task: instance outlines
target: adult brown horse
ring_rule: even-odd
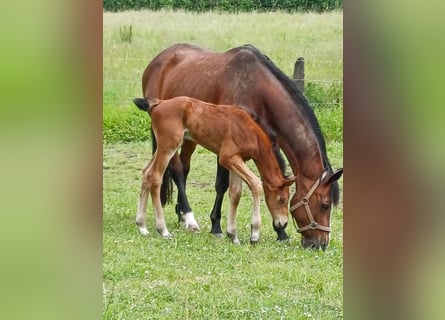
[[[260,207],[261,190],[263,185],[267,205],[273,218],[273,224],[277,230],[283,230],[288,221],[289,186],[295,181],[294,177],[290,178],[283,177],[284,169],[284,160],[279,161],[280,156],[278,147],[273,144],[269,136],[263,131],[262,127],[253,120],[246,111],[234,106],[218,106],[188,97],[177,97],[168,100],[148,99],[135,99],[134,103],[142,110],[148,111],[151,117],[153,130],[158,146],[152,158],[143,170],[142,183],[136,222],[142,235],[148,234],[146,223],[146,212],[148,193],[151,193],[155,215],[157,231],[164,237],[171,237],[165,222],[160,196],[162,177],[169,162],[183,142],[184,135],[187,134],[193,142],[197,143],[219,155],[219,163],[230,171],[230,211],[228,216],[227,233],[235,244],[240,244],[236,232],[236,212],[241,194],[241,179],[245,181],[251,190],[253,198],[253,204],[250,243],[258,242],[261,222]],[[248,169],[244,161],[254,160],[262,179],[263,183]]]
[[[296,178],[296,191],[290,200],[292,217],[300,227],[297,231],[302,233],[302,247],[325,249],[329,242],[331,209],[338,203],[339,195],[338,180],[344,170],[333,171],[327,155],[325,141],[314,113],[305,98],[296,87],[295,83],[285,75],[264,55],[255,47],[248,45],[234,48],[222,53],[212,51],[189,44],[176,44],[159,53],[149,64],[145,70],[142,79],[143,96],[167,99],[178,96],[189,96],[208,102],[219,104],[241,105],[254,111],[277,135],[277,143],[285,154]],[[185,193],[186,189],[185,184],[190,165],[190,158],[196,146],[185,141],[181,149],[181,155],[176,153],[170,162],[169,171],[178,188],[178,203],[175,207],[179,217],[186,221],[186,227],[198,228]],[[218,165],[215,187],[217,194],[211,214],[212,227],[211,232],[216,235],[223,234],[220,225],[222,200],[228,187],[228,171]],[[170,194],[168,176],[164,175],[162,194],[163,204],[167,201]]]

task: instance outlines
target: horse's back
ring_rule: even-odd
[[[228,104],[239,103],[248,104],[243,99],[250,99],[257,83],[261,82],[263,75],[259,74],[261,64],[258,59],[253,46],[247,45],[233,48],[225,52],[217,52],[189,44],[176,44],[159,53],[146,68],[143,77],[143,87],[144,95],[163,99],[167,99],[179,96],[188,96],[216,104]]]
[[[246,111],[237,106],[227,105],[217,105],[188,97],[181,96],[162,101],[158,106],[154,107],[151,114],[153,127],[157,133],[167,137],[166,140],[173,139],[176,145],[186,130],[195,143],[199,144],[213,152],[219,155],[221,151],[232,154],[239,154],[242,158],[246,160],[250,159],[256,155],[257,146],[258,140],[257,141],[259,127]],[[160,135],[158,138],[164,139]]]
[[[256,157],[258,148],[258,136],[263,133],[260,128],[244,109],[237,106],[229,105],[217,105],[198,100],[192,99],[193,102],[186,120],[186,126],[195,141],[201,145],[221,156],[222,151],[227,156],[233,155],[237,154],[246,160]]]

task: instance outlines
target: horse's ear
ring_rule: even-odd
[[[296,180],[296,177],[294,176],[285,176],[283,180],[284,180],[283,182],[283,186],[289,186],[293,184]]]
[[[338,169],[329,177],[325,183],[325,184],[329,184],[335,181],[336,181],[342,176],[343,172],[343,168],[339,168],[341,169]]]

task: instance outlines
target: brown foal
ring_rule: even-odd
[[[284,177],[277,156],[278,152],[270,137],[252,117],[240,107],[225,105],[215,105],[191,98],[182,96],[167,100],[153,99],[134,99],[134,103],[142,110],[147,111],[151,118],[152,126],[157,142],[157,149],[152,158],[143,169],[141,189],[136,221],[140,231],[143,235],[147,235],[146,218],[147,199],[150,192],[153,204],[157,231],[164,237],[172,237],[166,226],[160,198],[160,189],[163,175],[170,161],[186,138],[219,155],[219,163],[230,171],[230,185],[229,189],[230,207],[227,226],[227,233],[233,243],[238,244],[239,240],[236,233],[236,211],[240,200],[242,180],[246,182],[252,192],[253,204],[250,241],[254,243],[258,242],[261,223],[260,206],[260,197],[264,188],[266,203],[272,216],[275,230],[284,230],[288,221],[289,186],[295,182],[295,177]],[[250,159],[254,161],[261,176],[261,180],[250,171],[245,162]]]

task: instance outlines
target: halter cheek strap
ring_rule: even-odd
[[[320,185],[322,180],[326,177],[327,173],[326,168],[322,173],[320,177],[316,180],[314,184],[306,195],[302,199],[301,201],[291,207],[290,210],[291,212],[300,207],[300,206],[304,206],[305,210],[310,222],[310,224],[304,227],[300,228],[297,227],[296,221],[295,217],[291,214],[295,228],[300,233],[312,229],[318,229],[327,232],[332,232],[330,227],[323,226],[317,223],[314,219],[309,206],[309,200],[315,191]]]

